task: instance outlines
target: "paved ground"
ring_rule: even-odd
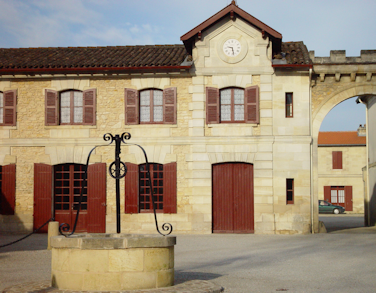
[[[226,235],[222,234],[204,235],[177,235],[177,244],[175,250],[175,267],[176,283],[182,283],[189,280],[208,280],[225,288],[225,292],[278,292],[282,291],[293,292],[376,292],[376,228],[360,228],[358,223],[362,223],[362,216],[351,216],[339,215],[343,217],[330,216],[320,217],[326,224],[332,232],[324,234],[285,236],[279,235],[266,236],[262,235]],[[48,280],[50,275],[50,263],[51,253],[45,249],[47,242],[46,235],[38,234],[14,245],[0,249],[0,292],[6,287],[24,282]],[[0,245],[20,236],[15,236],[0,236]],[[351,229],[343,229],[343,221],[349,221]]]

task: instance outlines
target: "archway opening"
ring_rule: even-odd
[[[317,151],[318,157],[318,188],[319,210],[319,220],[324,223],[328,232],[360,227],[364,227],[364,199],[365,189],[364,174],[367,161],[366,138],[366,110],[364,105],[356,103],[357,96],[345,100],[335,105],[325,117],[320,126],[320,130],[318,136]]]

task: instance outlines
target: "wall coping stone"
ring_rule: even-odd
[[[176,236],[167,236],[144,234],[112,234],[108,233],[104,234],[100,233],[90,233],[88,234],[76,234],[68,237],[62,236],[55,236],[51,237],[51,247],[57,249],[61,248],[84,249],[102,249],[100,250],[115,249],[140,248],[172,247],[176,244]]]

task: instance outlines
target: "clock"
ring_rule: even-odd
[[[221,36],[217,42],[216,47],[217,52],[219,58],[226,63],[230,64],[234,64],[238,63],[243,60],[248,53],[248,43],[246,38],[244,35],[234,32],[229,33],[225,33]]]
[[[226,56],[230,57],[234,57],[238,56],[241,52],[242,47],[240,42],[236,39],[231,38],[226,40],[223,45],[223,51]]]

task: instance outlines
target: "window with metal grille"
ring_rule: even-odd
[[[294,179],[286,179],[286,203],[289,204],[294,204]]]
[[[154,164],[149,164],[150,170],[150,176],[152,184],[154,200],[156,206],[156,210],[163,211],[163,197],[164,189],[163,185],[164,181],[163,170],[163,164],[156,164],[152,163]],[[152,211],[153,207],[148,180],[146,164],[141,164],[143,165],[139,165],[139,206],[140,212],[147,211]]]
[[[85,169],[85,165],[73,164],[65,164],[61,165],[56,165],[54,172],[54,203],[55,211],[66,210],[77,210],[78,208],[81,191]],[[87,187],[84,187],[82,202],[81,200],[81,210],[87,210]]]
[[[285,96],[285,112],[286,118],[294,117],[293,116],[293,93],[286,93]]]

